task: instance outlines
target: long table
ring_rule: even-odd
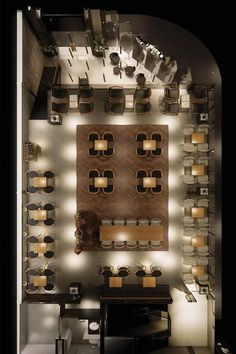
[[[101,225],[99,229],[99,237],[101,241],[140,241],[163,241],[163,224],[157,225],[135,225],[131,226],[127,225]]]

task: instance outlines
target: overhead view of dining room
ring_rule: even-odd
[[[76,231],[80,233],[80,238],[83,243],[84,250],[168,250],[168,126],[148,125],[117,126],[111,125],[84,125],[77,127],[77,213],[82,213],[87,221],[80,225],[76,221]]]

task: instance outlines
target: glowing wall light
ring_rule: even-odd
[[[80,255],[76,255],[74,252],[73,247],[69,252],[65,253],[64,254],[62,257],[62,264],[64,264],[65,268],[67,268],[69,270],[73,270],[77,269],[78,270],[87,265],[87,259],[86,254],[82,252]]]
[[[60,184],[64,188],[68,190],[75,190],[76,188],[76,171],[74,170],[70,170],[72,171],[68,171],[61,175]]]
[[[175,173],[174,172],[170,172],[168,178],[169,191],[170,190],[172,190],[178,187],[179,185],[180,180],[180,176],[179,176]]]
[[[66,215],[74,215],[76,212],[76,201],[75,197],[71,197],[71,198],[64,199],[62,204],[61,205],[61,210],[63,210],[63,214]]]
[[[83,297],[80,304],[80,308],[91,309],[96,309],[100,308],[100,302],[92,299],[83,299]]]
[[[180,233],[179,228],[174,226],[175,225],[171,225],[170,227],[169,225],[168,232],[168,237],[170,241],[174,241],[178,239],[179,241],[180,237]]]
[[[132,259],[131,255],[127,252],[111,252],[109,257],[108,258],[108,263],[114,266],[115,269],[118,265],[130,265]]]
[[[76,137],[76,128],[78,124],[78,121],[79,117],[78,113],[76,114],[68,114],[66,118],[63,123],[63,129],[64,129],[69,132],[75,135]]]
[[[169,198],[169,205],[168,203],[169,214],[170,216],[179,215],[179,213],[181,210],[181,208],[179,204],[176,199],[172,198]]]
[[[176,160],[179,156],[179,150],[176,146],[176,144],[170,143],[169,142],[168,154],[169,160]]]
[[[58,324],[58,322],[57,318],[56,318],[52,316],[45,316],[44,314],[44,318],[42,320],[42,325],[44,329],[49,328],[47,329],[52,329],[54,327],[56,328]]]
[[[61,151],[62,157],[69,161],[76,161],[76,143],[68,143],[63,146],[62,147]]]
[[[72,223],[72,221],[62,228],[60,228],[61,234],[61,238],[63,241],[67,241],[73,243],[74,245],[75,240],[74,233],[76,229],[75,227],[74,220]]]

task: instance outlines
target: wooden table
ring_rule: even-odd
[[[109,287],[122,287],[122,277],[114,276],[113,277],[109,277]]]
[[[35,253],[45,253],[47,250],[47,243],[34,243],[33,245],[32,243],[32,248]]]
[[[192,143],[195,144],[201,144],[205,143],[205,134],[203,133],[193,133],[192,136]]]
[[[143,187],[153,188],[156,187],[156,177],[144,177],[143,180]]]
[[[192,175],[195,176],[201,176],[205,175],[205,165],[203,164],[200,164],[196,165],[192,165]]]
[[[192,246],[195,247],[201,247],[205,245],[204,237],[200,236],[194,236],[192,239]]]
[[[198,265],[196,266],[192,266],[192,275],[195,276],[201,276],[205,274],[205,271],[204,266]]]
[[[108,178],[106,177],[95,177],[95,187],[100,188],[102,187],[105,188],[108,186]]]
[[[192,214],[192,218],[204,218],[205,216],[205,208],[203,207],[192,207],[191,210]]]
[[[98,151],[103,151],[108,149],[108,145],[107,140],[95,140],[94,143],[94,149]]]
[[[151,151],[156,150],[156,140],[143,140],[143,150],[147,151]]]
[[[46,220],[47,218],[47,211],[45,210],[35,210],[34,213],[33,219],[36,220]]]
[[[78,108],[78,96],[76,95],[69,95],[69,108]]]
[[[134,106],[134,96],[132,95],[125,95],[125,108],[133,108]]]
[[[139,241],[137,240],[146,241],[144,240],[150,241],[154,240],[159,241],[163,241],[163,224],[157,225],[131,225],[133,226],[125,225],[100,225],[99,230],[99,239],[102,241],[108,240],[111,241]]]
[[[34,177],[33,179],[33,183],[34,187],[42,188],[47,186],[47,178],[45,177]]]
[[[38,286],[41,287],[46,286],[47,282],[47,277],[45,276],[34,276],[34,278],[33,282],[34,286]]]
[[[144,278],[143,276],[143,287],[156,287],[156,277],[149,276],[145,276]]]
[[[180,99],[181,103],[181,107],[184,108],[190,108],[190,95],[188,94],[182,94]]]

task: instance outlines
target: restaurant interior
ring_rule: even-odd
[[[30,7],[17,12],[17,57],[17,144],[18,148],[17,175],[17,203],[19,212],[17,218],[17,300],[19,312],[17,326],[18,344],[17,353],[28,354],[54,353],[157,354],[214,353],[225,346],[218,344],[216,323],[221,317],[221,151],[221,77],[216,61],[208,49],[192,34],[176,24],[157,18],[144,15],[126,15],[113,10],[86,8],[79,14],[69,15],[48,13],[42,9]],[[182,51],[190,51],[194,46],[197,54],[183,58]],[[169,35],[160,30],[164,24]],[[175,37],[187,39],[175,42]]]

